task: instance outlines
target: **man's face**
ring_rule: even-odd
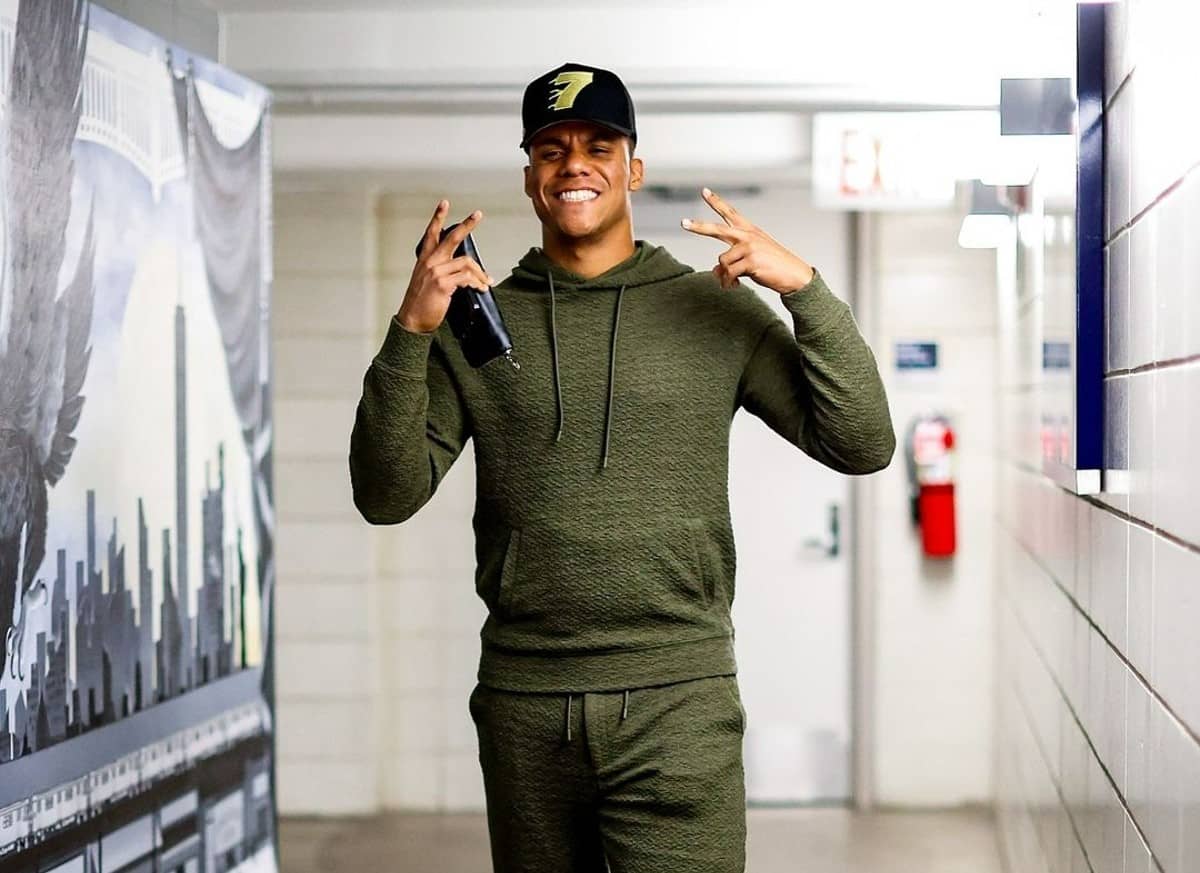
[[[600,125],[581,121],[557,123],[539,132],[530,142],[529,165],[524,168],[524,191],[530,198],[539,220],[562,236],[578,239],[599,238],[628,218],[631,209],[629,193],[642,185],[642,160],[629,157],[629,138]]]

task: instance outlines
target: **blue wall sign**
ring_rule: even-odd
[[[1042,364],[1043,370],[1070,370],[1072,366],[1072,346],[1070,342],[1064,341],[1044,341],[1042,347]]]
[[[934,342],[897,342],[895,349],[895,365],[897,370],[905,371],[922,370],[926,371],[938,369],[938,345]]]

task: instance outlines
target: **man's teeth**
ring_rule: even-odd
[[[562,192],[558,195],[559,199],[571,201],[584,201],[593,199],[598,196],[595,191],[585,190],[573,190]]]

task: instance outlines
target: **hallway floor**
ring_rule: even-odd
[[[854,813],[840,808],[752,809],[748,813],[747,873],[963,873],[1002,873],[993,818],[988,811]],[[395,813],[371,818],[341,819],[285,817],[280,819],[281,870],[287,873],[427,873],[490,873],[486,818],[481,814]]]

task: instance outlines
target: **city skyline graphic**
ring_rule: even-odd
[[[23,666],[22,692],[10,700],[8,690],[0,688],[0,774],[5,762],[42,750],[93,728],[109,724],[250,665],[246,642],[247,565],[241,526],[228,532],[225,508],[226,477],[224,444],[217,444],[215,478],[207,463],[203,491],[194,499],[202,518],[201,571],[194,594],[197,609],[191,610],[192,582],[188,551],[189,503],[187,492],[186,314],[183,306],[174,307],[176,405],[175,437],[177,493],[175,527],[160,528],[162,566],[151,567],[150,536],[142,499],[137,500],[136,556],[128,556],[114,517],[101,554],[98,536],[94,490],[87,491],[83,522],[86,530],[86,554],[76,557],[61,548],[56,551],[56,572],[52,580],[38,579],[36,584],[48,589],[53,634],[37,633],[35,661]],[[154,632],[155,581],[159,589],[157,637]]]

